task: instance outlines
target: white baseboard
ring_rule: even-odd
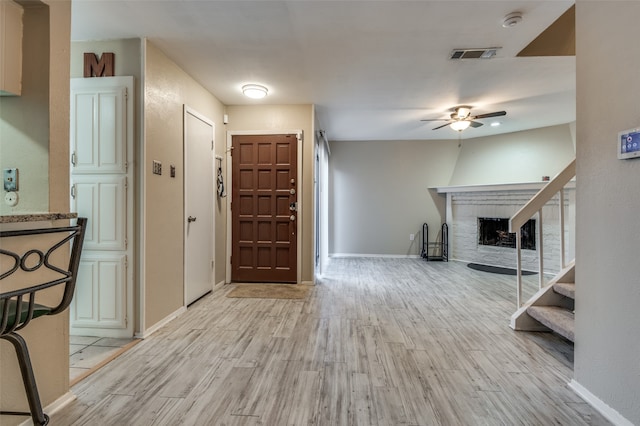
[[[313,281],[303,281],[299,284],[304,285],[315,285],[315,282]]]
[[[375,254],[353,253],[334,253],[329,255],[330,258],[420,258],[420,255],[406,255],[384,254]]]
[[[214,285],[214,289],[225,285],[225,280],[221,280],[221,281]]]
[[[614,409],[598,398],[574,379],[572,379],[568,385],[572,389],[586,402],[603,415],[604,417],[615,425],[620,426],[634,426],[633,424]]]
[[[134,337],[144,339],[148,337],[155,332],[182,314],[187,311],[187,308],[183,306],[163,319],[147,329],[140,333],[136,333]]]
[[[54,414],[76,399],[76,395],[69,391],[64,394],[50,404],[43,408],[43,412],[49,416]],[[33,426],[33,422],[31,418],[27,419],[18,426]]]

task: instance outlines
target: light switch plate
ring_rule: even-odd
[[[11,168],[9,169],[4,169],[3,172],[4,190],[8,192],[18,191],[18,168]]]
[[[153,161],[153,166],[152,170],[153,174],[161,175],[162,173],[162,164],[160,161],[154,160]]]

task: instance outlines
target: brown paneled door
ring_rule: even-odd
[[[233,135],[232,140],[232,257],[231,262],[232,282],[297,282],[297,205],[298,193],[297,170],[297,136],[293,133],[279,135]]]

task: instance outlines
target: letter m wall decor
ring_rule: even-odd
[[[93,77],[109,77],[114,76],[114,71],[115,53],[103,53],[99,61],[96,53],[84,53],[84,78]]]

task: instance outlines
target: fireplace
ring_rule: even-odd
[[[478,245],[515,248],[516,244],[515,233],[509,233],[509,218],[496,218],[478,217]],[[536,250],[536,226],[535,219],[529,219],[521,229],[521,248],[527,250]]]

